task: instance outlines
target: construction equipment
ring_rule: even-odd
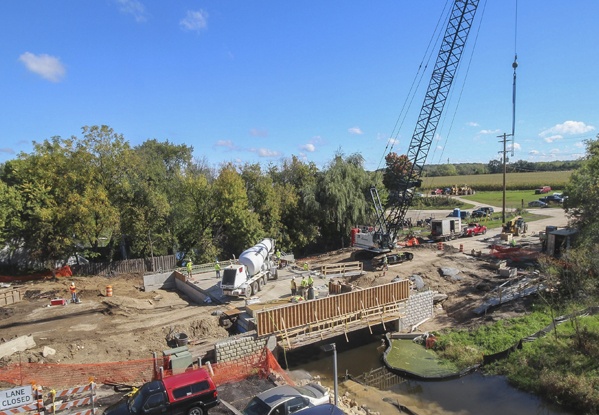
[[[248,299],[262,289],[269,279],[278,277],[277,270],[277,265],[274,259],[275,243],[274,239],[266,238],[259,243],[244,251],[240,256],[237,264],[227,266],[223,271],[221,283],[221,287],[223,295],[236,296],[244,296]]]
[[[450,217],[452,218],[438,219],[433,219],[431,222],[431,230],[430,239],[437,241],[447,241],[455,239],[462,235],[461,222],[461,217]]]
[[[506,222],[503,226],[503,231],[506,233],[510,233],[514,235],[514,236],[518,236],[527,233],[528,228],[527,224],[521,216],[517,216]]]
[[[416,126],[403,164],[398,170],[399,176],[395,182],[397,187],[389,190],[394,196],[392,204],[387,211],[382,206],[377,189],[373,186],[370,191],[375,208],[376,226],[352,229],[352,245],[373,252],[388,252],[395,247],[397,234],[405,222],[405,217],[414,196],[414,189],[420,187],[423,168],[457,69],[480,0],[455,0],[446,28]]]

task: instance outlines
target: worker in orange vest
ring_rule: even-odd
[[[69,289],[71,294],[71,302],[74,303],[78,303],[79,301],[77,297],[76,291],[76,287],[74,282],[71,282]]]

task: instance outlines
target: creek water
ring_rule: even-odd
[[[386,382],[384,386],[377,386],[381,390],[387,391],[393,399],[412,410],[419,415],[434,414],[448,414],[471,415],[477,414],[494,415],[504,414],[519,415],[573,415],[574,413],[546,402],[534,395],[526,393],[510,386],[503,376],[486,376],[477,372],[460,378],[446,381],[417,381],[398,378],[396,382]],[[352,348],[349,347],[344,338],[333,339],[337,347],[337,372],[340,380],[348,374],[354,377],[384,366],[381,359],[383,350],[379,342],[366,344]],[[323,384],[332,388],[334,376],[334,361],[332,353],[326,353],[316,346],[309,346],[300,353],[288,352],[285,358],[290,370],[305,370],[313,376],[319,376]]]

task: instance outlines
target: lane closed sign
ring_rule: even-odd
[[[28,386],[23,386],[16,388],[8,390],[0,390],[0,410],[3,410],[33,403],[34,400],[32,394],[32,386],[30,385]]]

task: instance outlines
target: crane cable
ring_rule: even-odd
[[[513,71],[513,78],[512,101],[512,129],[511,133],[512,139],[511,152],[511,156],[514,157],[515,139],[515,131],[516,109],[516,70],[518,66],[517,59],[517,40],[518,18],[518,0],[516,0],[515,11],[515,19],[514,42],[514,62],[512,63]]]

